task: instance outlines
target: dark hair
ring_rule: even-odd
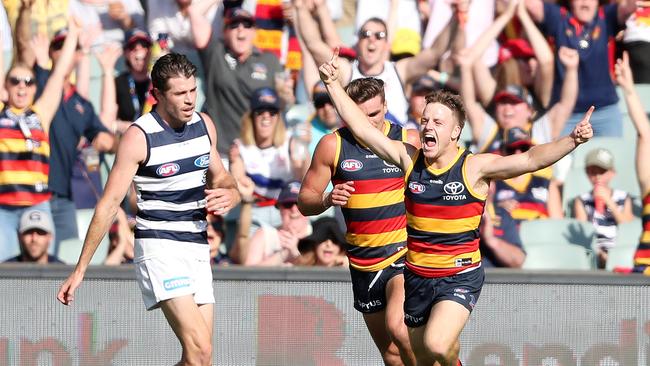
[[[355,103],[360,104],[365,102],[379,95],[381,96],[382,104],[385,100],[384,82],[382,80],[372,77],[362,78],[353,80],[346,86],[345,90],[347,94]]]
[[[466,113],[464,105],[460,96],[454,93],[444,90],[438,90],[426,96],[425,100],[426,104],[435,103],[439,103],[449,108],[453,113],[457,119],[461,130],[464,126],[466,117]]]
[[[381,24],[384,28],[384,30],[387,34],[388,30],[388,28],[386,23],[383,19],[376,17],[371,17],[364,22],[359,29],[360,32],[367,24],[372,22]]]
[[[169,89],[167,82],[168,79],[181,76],[188,78],[195,75],[197,70],[195,65],[190,62],[185,55],[172,52],[161,57],[155,63],[151,72],[151,78],[153,87],[163,92]]]

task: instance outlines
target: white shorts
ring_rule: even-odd
[[[213,287],[212,269],[210,262],[208,245],[181,243],[172,245],[161,245],[167,250],[158,250],[155,254],[136,258],[135,263],[136,277],[142,293],[144,303],[147,310],[152,310],[159,307],[161,301],[192,294],[196,304],[206,304],[215,302]]]

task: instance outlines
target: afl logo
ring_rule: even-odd
[[[157,168],[156,173],[158,176],[165,177],[171,176],[175,174],[180,170],[180,166],[178,164],[174,163],[167,163]]]
[[[353,159],[347,159],[340,163],[341,168],[345,171],[351,172],[360,171],[363,167],[363,163],[360,161]]]
[[[194,164],[195,166],[203,168],[209,166],[210,161],[209,156],[209,154],[205,154],[195,159]]]
[[[416,182],[410,182],[408,186],[410,191],[415,194],[420,194],[424,193],[426,188],[425,187],[423,184]]]
[[[450,195],[455,195],[459,194],[463,192],[465,188],[463,184],[459,182],[455,181],[454,182],[450,182],[444,185],[443,189],[445,193],[449,194]]]

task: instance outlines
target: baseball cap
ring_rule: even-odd
[[[494,95],[494,101],[497,103],[504,102],[527,103],[529,106],[532,105],[532,98],[525,88],[517,85],[509,85]]]
[[[152,39],[149,34],[149,33],[143,30],[137,28],[133,28],[125,32],[124,42],[123,44],[125,48],[139,41],[145,43],[149,48],[153,43]]]
[[[612,153],[608,150],[604,148],[597,148],[592,150],[586,155],[585,160],[585,167],[596,166],[606,170],[612,170],[614,167],[614,158]]]
[[[425,74],[418,79],[412,86],[412,92],[417,94],[428,93],[432,92],[439,89],[438,85],[434,79],[428,75]]]
[[[501,45],[501,48],[499,49],[498,62],[501,63],[513,57],[516,58],[528,58],[535,57],[534,51],[530,44],[527,40],[520,38],[515,38],[513,39],[509,39]]]
[[[317,109],[321,107],[328,103],[332,104],[332,102],[324,83],[321,80],[314,85],[312,92],[312,97],[314,105]]]
[[[280,110],[279,98],[277,92],[273,88],[267,87],[263,87],[255,90],[252,95],[250,101],[250,108],[253,112],[261,109],[265,109]]]
[[[282,189],[278,197],[277,201],[278,205],[289,203],[297,203],[298,199],[298,195],[302,184],[298,181],[291,181],[286,184]]]
[[[250,21],[254,26],[255,20],[251,13],[244,9],[240,7],[232,7],[225,10],[224,15],[224,25],[227,25],[239,20],[245,20]]]
[[[329,239],[330,240],[344,249],[346,241],[345,236],[338,224],[337,220],[332,217],[325,217],[315,220],[312,224],[313,230],[311,234],[299,241],[298,246],[299,251],[303,253],[311,249],[312,247]]]
[[[391,47],[391,55],[416,55],[420,52],[421,48],[421,36],[417,32],[412,29],[408,28],[400,28],[396,33],[393,41]]]
[[[25,212],[21,217],[19,227],[19,233],[23,233],[29,230],[33,229],[37,229],[42,230],[48,233],[53,233],[53,226],[51,218],[49,214],[43,211],[33,209]]]
[[[50,42],[49,48],[51,49],[58,50],[62,48],[63,43],[65,40],[68,34],[68,29],[66,28],[62,28],[57,31],[54,34]],[[77,44],[77,48],[79,47]]]
[[[521,128],[517,127],[513,127],[505,131],[504,136],[504,141],[503,143],[504,147],[510,149],[523,146],[529,146],[533,145],[533,143],[530,134]]]

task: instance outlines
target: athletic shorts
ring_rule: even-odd
[[[395,276],[403,274],[404,266],[404,255],[401,258],[387,267],[379,271],[371,272],[360,271],[350,267],[351,280],[353,289],[354,303],[354,308],[361,313],[374,313],[382,310],[387,306],[386,287],[390,279]]]
[[[406,268],[404,271],[405,281],[405,299],[404,308],[405,316],[404,321],[407,326],[412,328],[419,327],[426,324],[429,318],[431,310],[434,304],[444,300],[449,300],[454,301],[462,305],[471,312],[473,309],[480,295],[485,276],[483,267],[480,267],[472,271],[447,277],[435,278],[428,278],[422,277],[413,273]]]
[[[209,246],[201,244],[182,244],[182,251],[177,247],[172,250],[162,250],[142,258],[138,258],[134,261],[137,280],[141,290],[146,310],[152,310],[158,308],[161,301],[192,294],[196,304],[215,303],[214,299],[212,271],[209,255]]]

